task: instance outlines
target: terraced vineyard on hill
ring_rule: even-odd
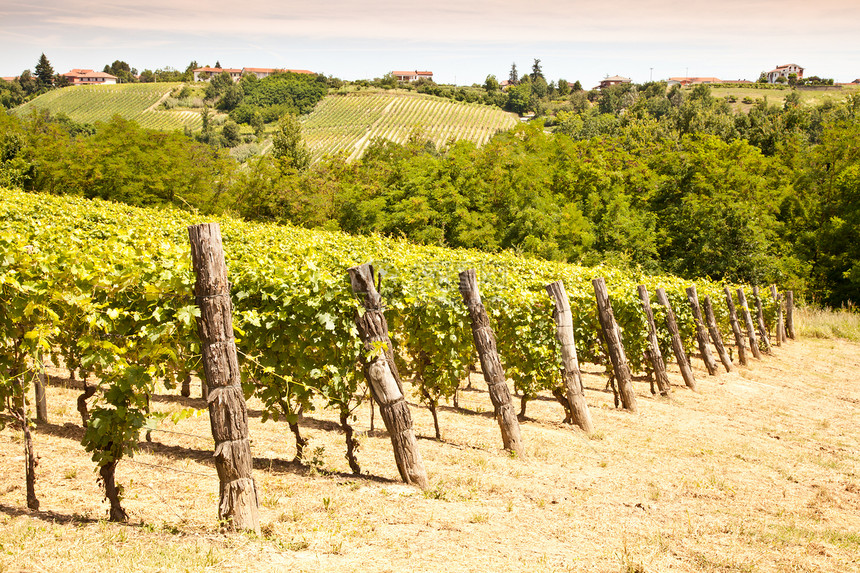
[[[467,104],[421,94],[376,91],[327,96],[303,122],[303,133],[310,150],[318,157],[325,154],[347,153],[351,159],[358,158],[375,138],[381,137],[401,144],[417,129],[438,146],[444,145],[450,140],[469,140],[481,145],[490,139],[497,131],[511,129],[517,122],[516,116],[493,107],[477,104]]]
[[[47,109],[51,114],[64,113],[76,122],[93,123],[97,121],[106,121],[115,115],[137,122],[141,127],[160,130],[180,130],[187,126],[192,129],[199,129],[201,125],[200,113],[189,110],[181,111],[156,109],[158,103],[182,83],[149,83],[94,86],[74,86],[51,91],[15,109],[13,113],[22,117],[28,114],[34,109]]]

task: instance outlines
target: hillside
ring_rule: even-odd
[[[375,138],[385,138],[403,144],[412,133],[417,131],[440,147],[452,140],[469,140],[481,145],[497,132],[512,128],[517,122],[516,116],[493,107],[477,104],[468,104],[427,95],[408,92],[363,91],[340,95],[329,95],[303,121],[303,134],[310,149],[316,156],[344,152],[352,159],[358,158]]]
[[[182,83],[137,83],[127,84],[96,86],[74,86],[50,91],[14,109],[13,113],[19,116],[24,116],[34,109],[47,109],[51,114],[64,113],[76,122],[93,123],[97,121],[107,121],[115,115],[137,122],[141,127],[159,130],[180,130],[187,126],[192,129],[200,129],[201,121],[199,112],[190,110],[170,111],[156,108],[158,103]]]

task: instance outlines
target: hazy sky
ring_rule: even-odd
[[[360,3],[343,0],[55,0],[0,0],[0,75],[11,76],[34,66],[43,51],[58,73],[74,68],[100,69],[118,58],[138,69],[166,67],[184,69],[190,61],[212,65],[218,60],[225,67],[281,67],[307,69],[347,79],[380,77],[392,70],[432,70],[438,83],[480,84],[489,73],[505,80],[514,61],[522,74],[539,57],[547,79],[580,80],[587,89],[607,75],[624,75],[637,82],[686,75],[752,80],[779,64],[796,63],[806,68],[806,73],[848,82],[860,77],[860,0],[611,0],[607,1],[561,0],[366,0]]]

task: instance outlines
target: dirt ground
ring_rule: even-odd
[[[860,571],[860,344],[841,341],[805,339],[774,348],[775,355],[718,376],[708,376],[699,359],[692,360],[700,392],[685,389],[676,367],[670,366],[673,394],[669,400],[651,396],[645,380],[635,382],[640,414],[615,409],[600,366],[584,365],[586,395],[597,432],[590,437],[562,423],[562,408],[548,395],[530,403],[521,429],[527,455],[514,459],[501,450],[500,434],[480,374],[473,375],[473,389],[462,391],[458,409],[444,407],[440,413],[443,441],[434,440],[431,414],[413,401],[412,413],[432,488],[424,492],[400,483],[387,434],[369,430],[369,406],[357,411],[362,475],[351,475],[344,454],[344,438],[333,412],[311,411],[301,423],[310,442],[310,464],[296,464],[294,442],[285,423],[261,422],[259,402],[248,403],[263,534],[219,534],[217,519],[218,481],[211,457],[213,447],[207,415],[162,424],[138,455],[120,463],[116,472],[132,522],[126,526],[105,521],[108,507],[98,486],[94,466],[80,444],[82,432],[74,401],[80,391],[69,387],[59,370],[48,393],[50,423],[37,425],[33,438],[41,461],[36,474],[41,511],[26,510],[22,434],[10,423],[0,434],[0,571],[281,571],[569,571],[652,572],[675,571]],[[184,399],[173,394],[155,397],[155,408],[168,412],[205,405],[201,399]]]

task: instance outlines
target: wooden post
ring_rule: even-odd
[[[738,350],[739,361],[741,365],[746,366],[747,362],[746,349],[742,332],[738,322],[736,310],[730,289],[728,286],[724,286],[724,291],[730,318],[730,322],[733,332]]]
[[[382,311],[382,300],[374,285],[374,273],[370,263],[348,269],[353,292],[361,296],[365,312],[356,317],[356,322],[364,350],[362,354],[363,371],[374,399],[378,404],[383,420],[392,442],[396,465],[403,481],[424,489],[428,488],[428,479],[413,430],[411,413],[405,399],[402,383],[394,360],[393,349],[389,336],[387,322]]]
[[[668,397],[670,392],[670,385],[661,351],[659,345],[653,313],[650,304],[650,298],[647,289],[644,285],[637,285],[638,292],[649,329],[649,356],[652,366],[657,386],[661,395]]]
[[[243,393],[232,325],[232,305],[219,225],[215,222],[189,227],[192,263],[196,278],[194,291],[201,313],[197,321],[205,378],[209,388],[208,402],[211,429],[215,444],[214,459],[220,482],[219,520],[227,521],[233,529],[260,532],[257,491],[252,475],[252,458],[248,428],[247,410]]]
[[[592,281],[594,287],[597,304],[599,319],[607,345],[623,408],[632,412],[637,412],[636,398],[632,385],[632,376],[627,362],[620,331],[615,319],[604,278],[597,278]]]
[[[770,286],[772,296],[777,306],[777,321],[775,330],[776,344],[777,346],[781,346],[782,342],[786,340],[783,317],[783,299],[782,294],[778,292],[775,283]]]
[[[720,358],[727,372],[733,372],[733,365],[730,357],[723,343],[721,335],[717,325],[710,296],[706,296],[703,301],[703,306],[710,336]]]
[[[785,324],[787,336],[793,340],[795,339],[795,334],[793,318],[794,301],[792,289],[785,292],[785,307],[786,313]]]
[[[704,323],[696,291],[695,284],[685,290],[693,313],[696,330],[696,336],[701,355],[707,369],[710,375],[716,375],[718,372],[718,367],[711,353],[708,341],[708,333]]]
[[[656,293],[657,299],[660,304],[666,308],[667,317],[667,328],[671,336],[673,351],[680,369],[683,378],[687,387],[694,391],[696,390],[696,383],[683,344],[678,327],[676,318],[665,291],[663,288],[657,288]]]
[[[761,359],[761,355],[755,328],[745,294],[742,288],[738,288],[737,291],[738,299],[742,309],[752,352],[755,358]]]
[[[474,268],[459,273],[459,290],[469,313],[473,338],[478,354],[484,379],[487,384],[496,419],[500,427],[504,448],[519,455],[523,454],[520,429],[515,408],[512,403],[510,392],[506,382],[506,377],[499,356],[495,337],[486,310],[482,303]]]
[[[568,299],[563,283],[559,280],[546,286],[546,290],[555,303],[554,316],[556,324],[556,332],[561,348],[563,368],[563,376],[565,383],[567,400],[572,421],[587,433],[592,433],[594,429],[590,414],[584,395],[584,389],[576,351],[573,327],[573,318]]]
[[[38,354],[38,362],[35,366],[37,371],[33,381],[35,397],[36,417],[37,421],[43,423],[48,423],[46,392],[47,378],[43,354]]]
[[[762,305],[759,293],[758,287],[754,285],[753,292],[757,310],[757,319],[759,331],[759,334],[763,343],[765,351],[769,354],[772,354],[772,350],[767,329],[765,324]]]

